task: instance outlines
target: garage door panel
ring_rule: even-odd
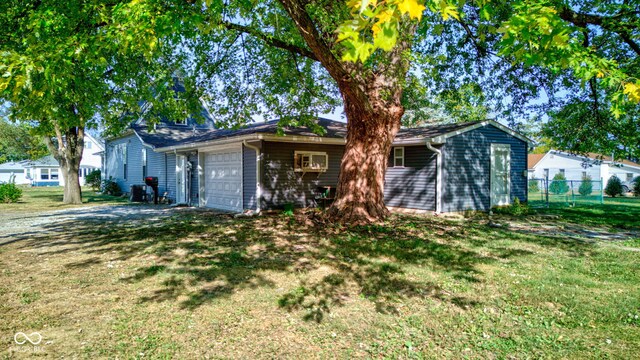
[[[206,206],[225,210],[238,211],[242,211],[241,170],[241,151],[239,150],[228,150],[205,153],[205,174],[207,174],[205,181],[205,188]]]

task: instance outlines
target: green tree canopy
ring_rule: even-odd
[[[16,161],[28,159],[36,159],[46,155],[48,151],[44,143],[40,137],[35,136],[31,133],[32,129],[26,123],[15,124],[0,118],[0,163],[11,161]]]

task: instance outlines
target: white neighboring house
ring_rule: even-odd
[[[0,164],[0,183],[13,182],[17,184],[29,184],[30,180],[26,178],[25,165],[30,161],[26,160],[15,162],[8,162]]]
[[[30,184],[33,186],[64,186],[63,172],[58,163],[51,154],[42,158],[35,160],[25,160],[20,162],[0,164],[0,181],[9,182],[10,174],[14,174],[16,184]],[[102,157],[100,154],[104,151],[104,147],[102,143],[89,134],[85,134],[85,142],[82,159],[80,165],[80,185],[85,185],[85,176],[95,169],[101,169],[102,165]]]
[[[614,175],[618,177],[629,190],[631,181],[640,175],[640,164],[635,163],[628,160],[612,161],[612,157],[593,153],[589,153],[584,156],[556,150],[551,150],[544,154],[529,154],[528,159],[528,170],[529,178],[552,179],[558,173],[563,173],[567,180],[581,180],[584,176],[588,175],[594,180],[603,180],[605,185],[609,179]]]

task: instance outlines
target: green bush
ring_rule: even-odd
[[[528,184],[528,192],[531,193],[535,193],[540,192],[539,183],[539,181],[535,179],[531,178],[533,179],[529,179]]]
[[[95,190],[99,190],[101,186],[102,181],[101,180],[101,170],[97,169],[96,169],[87,174],[85,178],[85,183],[90,186]]]
[[[623,193],[623,188],[621,180],[616,176],[614,174],[608,181],[604,191],[608,196],[614,197],[618,195],[622,195]]]
[[[582,196],[586,196],[591,195],[593,191],[593,187],[592,178],[588,175],[587,175],[582,178],[582,182],[578,190],[579,192]]]
[[[0,184],[0,201],[4,203],[13,203],[17,202],[21,199],[22,195],[22,190],[13,183],[8,183],[4,184]]]
[[[497,207],[493,209],[495,213],[502,214],[517,216],[521,216],[528,215],[531,211],[530,207],[526,203],[522,203],[517,196],[514,200],[513,204],[506,206]]]
[[[636,197],[640,197],[640,176],[639,176],[635,178],[632,183],[632,191],[634,196]]]
[[[102,190],[103,194],[115,196],[119,196],[122,195],[122,191],[116,181],[114,181],[112,177],[109,177],[109,179],[103,180],[102,183]]]
[[[552,182],[549,186],[549,192],[558,195],[567,193],[569,191],[569,187],[567,183],[566,178],[563,173],[557,173],[553,178]]]

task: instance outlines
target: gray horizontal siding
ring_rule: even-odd
[[[243,209],[256,209],[257,202],[256,199],[256,151],[243,145]]]
[[[315,206],[315,194],[319,186],[337,186],[340,165],[344,149],[343,145],[305,144],[282,143],[276,142],[263,142],[262,182],[263,186],[262,195],[263,208],[278,208],[287,203],[292,203],[296,206]],[[293,162],[294,156],[294,151],[322,151],[328,153],[328,170],[323,173],[306,173],[294,172]]]
[[[142,153],[143,145],[139,138],[134,134],[125,137],[113,140],[107,140],[105,149],[106,153],[106,171],[105,178],[112,177],[118,184],[123,192],[129,193],[131,185],[140,185],[144,184],[142,165]],[[159,191],[160,195],[168,191],[171,199],[175,199],[175,155],[171,154],[156,153],[152,149],[147,147],[147,176],[153,176],[158,177],[159,183]],[[115,145],[123,143],[127,144],[127,175],[125,180],[124,171],[124,159],[115,157]],[[167,168],[174,179],[167,179]],[[171,163],[171,158],[174,165],[168,164],[167,159]],[[147,192],[151,193],[150,188]]]
[[[443,187],[442,210],[446,212],[470,210],[490,210],[490,170],[491,165],[490,150],[492,143],[503,144],[509,144],[511,148],[511,200],[517,197],[521,200],[526,200],[527,180],[523,174],[526,169],[527,157],[527,143],[502,131],[490,124],[480,128],[449,138],[442,148],[443,154]]]
[[[384,197],[387,206],[427,210],[435,211],[436,173],[436,166],[437,158],[436,154],[430,151],[424,146],[406,146],[404,151],[405,155],[404,163],[404,167],[393,167],[393,148],[389,157],[388,168],[385,177]]]

